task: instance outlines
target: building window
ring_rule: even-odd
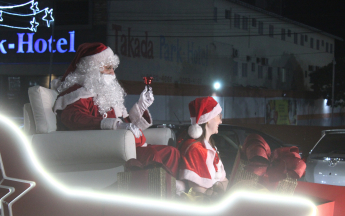
[[[242,63],[242,77],[247,77],[247,63]]]
[[[308,69],[309,71],[313,71],[314,70],[314,66],[310,65],[309,64]]]
[[[330,44],[330,53],[333,53],[333,44]]]
[[[8,89],[11,93],[12,92],[20,91],[21,87],[20,77],[8,77]]]
[[[305,78],[309,77],[308,76],[308,72],[306,70],[305,72]]]
[[[288,37],[291,37],[291,31],[292,30],[288,29],[287,34]]]
[[[313,48],[314,46],[314,39],[312,38],[310,38],[310,48]]]
[[[324,46],[324,40],[322,40],[321,45],[322,46]]]
[[[252,18],[252,25],[254,28],[255,26],[256,28],[257,22],[256,18]]]
[[[238,76],[238,62],[234,62],[233,69],[233,74],[234,76]]]
[[[303,46],[304,44],[304,39],[305,41],[304,35],[301,35],[300,45]]]
[[[263,78],[263,66],[259,65],[258,68],[258,78],[261,79]]]
[[[308,35],[305,35],[305,42],[309,41],[308,40]]]
[[[284,40],[285,42],[285,29],[281,29],[281,40]]]
[[[285,83],[286,81],[286,73],[285,68],[282,68],[281,73],[281,82]]]
[[[259,26],[258,31],[259,35],[263,35],[263,22],[261,21],[258,22],[258,28]]]
[[[269,37],[274,37],[274,26],[273,25],[269,25]]]
[[[317,65],[315,68],[316,71],[320,69],[319,65],[318,67]]]
[[[243,17],[242,23],[242,27],[244,30],[248,30],[248,17]]]
[[[272,67],[268,67],[268,80],[272,80]]]
[[[256,66],[255,63],[250,64],[253,65],[251,67],[251,71],[254,72],[255,72],[256,67],[254,66]]]
[[[319,50],[320,48],[320,41],[318,40],[316,40],[316,49]]]
[[[326,44],[326,52],[329,52],[329,45],[327,41]]]
[[[298,44],[298,34],[296,33],[294,33],[294,43],[297,44]]]
[[[213,15],[214,17],[214,22],[217,22],[217,7],[214,7]]]
[[[240,28],[240,15],[238,14],[234,14],[234,27],[236,28]]]
[[[225,10],[225,19],[231,19],[231,11],[229,10]]]

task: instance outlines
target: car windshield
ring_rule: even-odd
[[[317,145],[312,152],[313,154],[332,153],[345,153],[345,134],[326,134]]]

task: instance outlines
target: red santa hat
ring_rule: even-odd
[[[92,61],[96,64],[102,62],[104,63],[108,57],[112,57],[114,56],[116,57],[115,64],[114,66],[117,67],[119,63],[118,57],[117,57],[110,48],[99,42],[95,42],[93,43],[84,43],[79,46],[77,50],[76,54],[74,58],[67,69],[61,80],[62,81],[66,80],[65,79],[70,73],[75,71],[77,67],[77,64],[82,61],[89,63]]]
[[[188,132],[189,136],[195,139],[199,138],[202,134],[202,129],[199,124],[203,124],[206,123],[215,117],[222,112],[222,109],[217,101],[211,97],[201,97],[203,98],[198,98],[194,100],[189,103],[189,108],[191,119],[191,125],[188,130]]]

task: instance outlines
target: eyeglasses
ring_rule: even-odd
[[[219,119],[222,119],[222,113],[221,113],[217,115],[221,118]]]

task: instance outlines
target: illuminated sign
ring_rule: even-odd
[[[29,2],[17,5],[4,6],[0,6],[0,26],[10,28],[22,29],[29,30],[35,32],[37,31],[37,27],[39,26],[39,22],[36,21],[36,15],[43,14],[41,18],[43,22],[47,22],[45,23],[49,28],[51,23],[52,22],[54,21],[53,14],[53,9],[49,9],[48,7],[41,10],[39,10],[38,6],[38,2],[31,0]],[[6,24],[6,21],[9,21],[17,19],[17,17],[21,17],[25,20],[20,20],[25,22],[26,19],[28,19],[28,25],[31,25],[29,26],[15,26],[10,24]],[[21,11],[30,11],[31,9],[32,13],[21,13]],[[8,17],[6,18],[2,17],[5,13]]]
[[[8,49],[17,49],[17,53],[38,53],[51,52],[55,53],[56,52],[60,53],[71,52],[75,52],[75,31],[69,31],[69,41],[65,38],[53,39],[52,36],[50,38],[46,39],[41,38],[35,39],[34,38],[35,33],[17,33],[17,43],[8,42],[4,39],[0,41],[0,53],[7,54]],[[54,46],[57,49],[53,49]]]

